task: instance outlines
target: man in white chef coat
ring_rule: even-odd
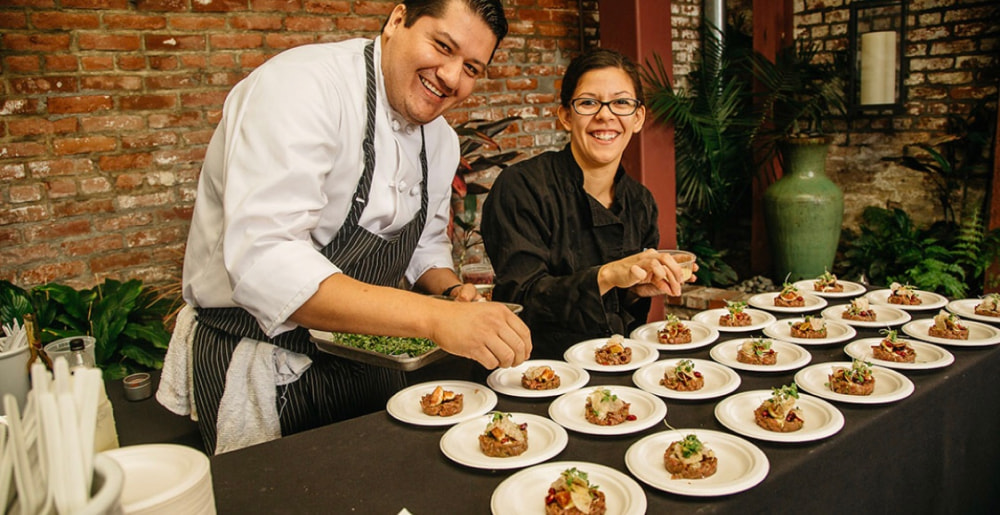
[[[306,329],[432,339],[447,352],[475,360],[487,368],[516,366],[530,355],[529,329],[501,303],[449,302],[421,294],[444,294],[464,301],[477,298],[474,286],[463,285],[454,271],[446,229],[449,218],[450,185],[460,157],[457,135],[440,115],[468,98],[508,28],[500,0],[406,0],[393,9],[379,37],[297,47],[273,57],[233,88],[226,100],[220,122],[210,142],[200,178],[184,265],[183,292],[186,302],[197,310],[189,358],[193,372],[193,395],[200,429],[208,451],[222,452],[384,408],[386,399],[403,386],[402,374],[317,352]],[[404,277],[419,293],[396,288]]]

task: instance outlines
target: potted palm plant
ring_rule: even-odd
[[[840,236],[843,216],[843,195],[839,187],[828,178],[825,172],[825,161],[831,140],[828,132],[831,117],[845,112],[843,79],[842,75],[844,55],[834,54],[834,61],[821,61],[818,47],[799,42],[780,51],[773,62],[758,53],[752,59],[753,74],[764,89],[763,100],[766,116],[765,129],[760,140],[765,170],[772,170],[776,155],[783,174],[768,187],[763,198],[764,213],[770,246],[775,278],[793,280],[815,277],[832,268]]]

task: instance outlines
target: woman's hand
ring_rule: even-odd
[[[645,297],[667,294],[673,296],[679,296],[681,292],[683,274],[681,269],[674,259],[667,254],[661,253],[654,249],[648,249],[640,253],[615,261],[606,264],[601,267],[598,274],[598,284],[602,295],[614,288],[630,288],[635,294]]]

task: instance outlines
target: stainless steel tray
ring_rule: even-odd
[[[311,339],[320,351],[348,359],[376,366],[405,371],[417,370],[446,356],[446,352],[438,346],[418,356],[398,355],[390,355],[339,343],[331,332],[326,331],[310,330]]]

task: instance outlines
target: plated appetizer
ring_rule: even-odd
[[[597,388],[586,398],[585,415],[586,420],[593,424],[604,426],[617,425],[629,420],[636,420],[635,415],[629,415],[630,403],[624,401],[607,389],[603,388]]]
[[[772,341],[762,338],[752,338],[746,340],[742,343],[737,351],[737,360],[742,363],[757,365],[775,365],[777,362],[777,352],[771,348]]]
[[[933,319],[934,323],[927,329],[930,336],[941,338],[966,340],[970,337],[968,328],[961,324],[958,316],[942,310]]]
[[[817,278],[813,284],[814,291],[825,292],[843,292],[844,286],[837,281],[836,275],[832,274],[828,271],[824,271],[824,273]]]
[[[732,302],[726,301],[727,314],[720,316],[719,321],[719,325],[729,327],[740,327],[752,325],[752,317],[744,311],[748,304],[743,301]]]
[[[560,378],[551,367],[543,365],[541,366],[530,367],[522,374],[521,383],[524,388],[535,390],[546,390],[558,388],[561,383]]]
[[[800,409],[795,405],[799,396],[797,385],[793,383],[779,388],[772,388],[772,396],[764,401],[754,412],[755,423],[766,430],[777,432],[789,432],[796,431],[802,428],[804,423]]]
[[[891,304],[912,305],[919,305],[923,303],[919,296],[910,285],[902,285],[896,282],[895,282],[890,285],[890,294],[886,301]]]
[[[974,313],[980,315],[992,317],[1000,317],[1000,294],[996,293],[991,293],[982,298],[980,303],[974,306]]]
[[[885,335],[878,345],[871,346],[873,357],[879,360],[902,363],[915,363],[916,351],[909,345],[907,341],[898,339],[896,330],[885,329],[879,332]]]
[[[702,479],[713,475],[717,470],[718,461],[714,452],[703,444],[695,434],[687,434],[683,440],[671,442],[664,454],[664,464],[672,479]]]
[[[785,282],[780,293],[774,297],[774,305],[778,307],[804,307],[805,303],[805,299],[800,295],[797,287],[790,283]]]
[[[622,365],[630,363],[632,359],[632,349],[624,345],[624,336],[615,334],[611,337],[606,344],[600,347],[595,350],[595,360],[598,364],[605,365]]]
[[[660,343],[669,344],[679,344],[690,343],[692,340],[691,330],[683,324],[681,320],[676,315],[668,314],[663,327],[657,331],[657,338]]]
[[[426,414],[432,416],[440,416],[445,417],[454,415],[463,411],[463,394],[457,394],[452,391],[445,390],[440,386],[436,386],[432,392],[421,397],[420,402],[422,411]]]
[[[842,367],[834,367],[832,372],[828,377],[828,381],[827,386],[833,391],[837,393],[851,395],[871,395],[875,387],[875,379],[872,373],[871,364],[857,359],[854,359],[850,368]]]
[[[667,367],[664,372],[664,378],[660,380],[660,384],[670,389],[677,391],[695,391],[704,387],[704,379],[701,373],[694,370],[694,363],[690,360],[685,359],[677,362],[675,367]]]
[[[850,320],[875,322],[877,318],[877,313],[870,307],[868,299],[864,297],[859,297],[851,300],[849,305],[845,309],[842,314],[842,318]]]
[[[797,338],[804,338],[819,339],[827,337],[827,330],[824,319],[818,317],[806,316],[801,322],[789,322],[791,336]]]
[[[528,447],[527,423],[517,424],[512,421],[510,413],[493,412],[492,420],[488,423],[484,432],[478,436],[480,448],[485,455],[492,457],[513,457],[524,453]]]
[[[603,515],[606,511],[606,503],[605,494],[599,490],[599,486],[590,484],[586,473],[578,470],[574,467],[563,471],[558,479],[551,484],[545,499],[545,509],[546,515]]]

